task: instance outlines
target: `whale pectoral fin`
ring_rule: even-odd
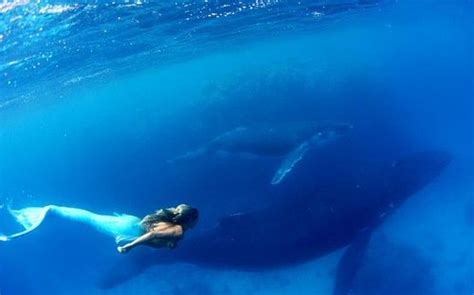
[[[305,141],[287,155],[274,175],[271,182],[272,185],[276,185],[280,183],[288,173],[290,173],[298,162],[302,159],[311,146],[307,141]]]
[[[358,236],[345,251],[338,263],[337,270],[333,292],[333,295],[347,295],[351,294],[351,289],[352,289],[354,280],[362,264],[366,254],[367,248],[371,238],[372,229],[368,229],[361,232]]]
[[[208,148],[206,147],[202,147],[198,149],[190,152],[188,152],[173,159],[167,160],[168,163],[173,164],[177,162],[184,161],[186,161],[194,159],[209,152]]]

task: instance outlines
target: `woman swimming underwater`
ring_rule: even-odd
[[[185,231],[191,228],[197,223],[198,217],[198,210],[186,204],[182,204],[175,207],[157,210],[156,212],[148,215],[141,219],[135,216],[123,214],[105,215],[96,214],[82,209],[50,205],[43,207],[31,207],[18,210],[9,209],[10,214],[24,227],[23,231],[9,235],[0,235],[0,241],[8,241],[27,234],[34,230],[43,222],[46,216],[52,214],[71,220],[87,224],[99,231],[107,235],[114,237],[118,246],[117,249],[119,253],[125,253],[131,249],[139,245],[144,245],[159,248],[166,247],[170,249],[176,247],[178,241],[182,239]]]

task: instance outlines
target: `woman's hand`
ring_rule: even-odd
[[[129,249],[127,247],[123,246],[118,246],[117,249],[118,252],[122,254],[126,253]]]

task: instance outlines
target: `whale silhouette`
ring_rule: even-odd
[[[154,251],[150,249],[138,249],[126,256],[104,276],[100,282],[101,287],[110,288],[129,280],[152,265],[177,262],[185,262],[205,267],[250,270],[260,270],[286,266],[326,255],[342,247],[350,245],[339,265],[337,282],[341,285],[336,288],[338,295],[347,293],[356,271],[349,269],[359,266],[358,262],[370,240],[371,231],[384,220],[410,196],[431,182],[450,162],[451,157],[448,153],[440,151],[426,151],[412,154],[396,161],[387,161],[376,164],[337,168],[334,173],[338,177],[323,184],[310,192],[296,192],[291,197],[279,202],[273,202],[268,207],[255,211],[235,214],[224,218],[216,225],[193,237],[188,237],[173,251]]]
[[[348,124],[319,124],[312,122],[294,122],[269,126],[239,127],[224,133],[216,137],[198,149],[177,157],[168,162],[173,163],[178,161],[189,160],[207,154],[233,154],[250,155],[256,157],[285,157],[272,178],[271,183],[275,185],[281,182],[287,174],[291,172],[297,163],[302,160],[307,151],[313,148],[317,148],[325,145],[345,135],[353,127]]]

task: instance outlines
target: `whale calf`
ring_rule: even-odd
[[[353,267],[359,265],[357,257],[361,257],[369,241],[372,230],[378,225],[410,196],[431,182],[450,162],[451,156],[447,153],[439,151],[427,151],[411,154],[396,161],[389,160],[378,164],[367,164],[335,168],[334,179],[309,192],[297,192],[279,202],[272,202],[268,207],[255,211],[235,214],[224,218],[216,225],[195,236],[186,238],[179,247],[172,251],[154,251],[150,249],[139,249],[125,257],[104,276],[100,283],[103,288],[111,288],[126,281],[155,264],[184,262],[206,267],[229,269],[258,270],[280,267],[302,262],[326,255],[344,246],[351,245],[343,256],[345,263],[340,263],[341,267]],[[343,269],[336,272],[344,276],[335,280],[344,284],[337,294],[345,294],[340,290],[349,290],[352,276],[358,272],[348,269]]]
[[[298,122],[294,123],[279,124],[274,126],[265,126],[239,127],[224,133],[216,137],[206,144],[196,150],[177,157],[169,162],[173,162],[183,160],[188,160],[202,155],[215,153],[240,154],[264,157],[285,157],[270,182],[275,185],[281,182],[285,177],[305,155],[309,149],[323,146],[345,135],[353,127],[348,124],[318,124],[314,122]]]

